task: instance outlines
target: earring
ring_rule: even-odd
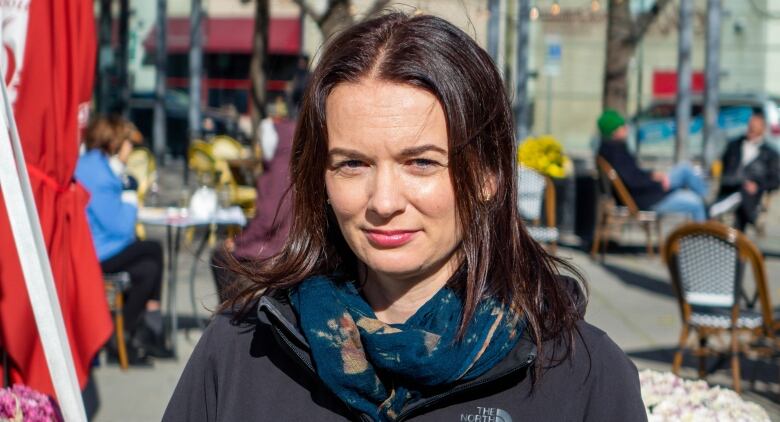
[[[329,198],[326,199],[326,204],[329,205],[331,204],[331,202]]]

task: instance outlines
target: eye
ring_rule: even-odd
[[[359,174],[364,168],[369,165],[365,162],[360,160],[354,159],[346,159],[348,160],[339,161],[333,164],[332,168],[337,172],[346,175],[352,175]]]
[[[341,162],[337,167],[341,167],[353,169],[361,167],[364,163],[358,160],[348,160]]]
[[[416,167],[423,168],[427,168],[435,166],[439,164],[438,162],[432,160],[420,158],[416,159],[414,159],[409,161],[410,164]]]
[[[414,174],[423,176],[428,175],[435,173],[440,169],[447,166],[438,161],[430,159],[422,158],[409,159],[405,164],[411,173]]]

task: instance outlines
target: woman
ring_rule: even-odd
[[[86,151],[78,160],[75,177],[90,193],[87,215],[97,254],[103,273],[127,272],[130,276],[131,286],[127,294],[123,315],[128,333],[128,357],[131,365],[149,365],[147,354],[167,358],[172,354],[161,346],[161,331],[160,298],[162,275],[162,250],[158,241],[138,241],[135,236],[137,209],[135,204],[122,201],[123,184],[116,170],[112,169],[111,159],[124,165],[133,149],[133,141],[138,140],[133,131],[134,126],[122,119],[101,117],[92,121],[86,130],[85,137]],[[109,347],[109,358],[116,358],[115,351]]]
[[[290,164],[294,200],[292,229],[282,252],[241,271],[254,284],[233,300],[209,325],[190,359],[164,415],[164,420],[407,420],[646,420],[635,366],[606,335],[580,319],[584,295],[576,281],[558,276],[556,265],[567,266],[549,255],[527,235],[516,210],[514,144],[510,109],[500,77],[489,56],[464,33],[440,18],[393,13],[347,28],[326,47],[304,97]]]
[[[289,164],[295,123],[277,115],[274,119],[268,118],[261,123],[263,152],[263,172],[256,180],[256,188],[255,215],[235,239],[226,239],[224,243],[215,248],[210,260],[212,272],[220,301],[226,301],[233,292],[242,286],[234,284],[236,274],[230,270],[230,262],[237,261],[243,263],[265,258],[278,253],[288,235],[291,222],[291,201],[287,191],[289,184]]]

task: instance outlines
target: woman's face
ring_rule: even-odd
[[[327,98],[328,158],[325,180],[329,201],[344,237],[354,253],[367,267],[369,279],[378,276],[386,279],[418,282],[433,278],[444,281],[452,274],[457,263],[457,250],[461,237],[456,217],[454,190],[448,169],[448,135],[443,109],[435,97],[426,91],[410,86],[368,79],[355,83],[343,83],[336,86]]]

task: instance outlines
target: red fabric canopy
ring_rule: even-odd
[[[250,18],[204,18],[202,25],[203,31],[204,53],[218,53],[251,54],[253,46],[252,41],[254,26],[254,20]],[[299,18],[271,18],[269,22],[269,43],[268,48],[269,54],[290,55],[299,55],[301,45],[301,30]],[[167,47],[169,53],[186,53],[190,46],[190,31],[189,18],[168,18]],[[155,50],[156,44],[157,30],[155,26],[150,32],[144,43],[146,50]]]
[[[21,70],[9,69],[6,75],[16,93],[15,115],[33,190],[76,371],[81,387],[85,386],[94,356],[110,336],[112,325],[104,291],[101,271],[94,248],[86,218],[87,192],[72,179],[78,155],[79,143],[79,110],[84,111],[91,98],[96,47],[92,0],[32,0],[27,11],[25,1],[11,2],[3,8],[18,8],[14,11],[21,16],[29,12],[28,29],[13,40],[4,31],[3,40],[6,52],[19,46],[12,41],[19,41],[26,46],[22,57],[16,58],[16,63],[22,63]],[[0,196],[0,344],[7,350],[12,362],[11,379],[53,396],[54,392],[29,300],[6,211],[6,206]]]

